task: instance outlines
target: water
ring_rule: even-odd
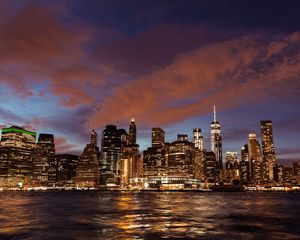
[[[0,239],[146,239],[262,239],[300,239],[300,194],[296,193],[224,193],[206,192],[200,193],[184,192],[42,192],[0,192]]]

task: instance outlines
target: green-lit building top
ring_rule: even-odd
[[[8,128],[3,128],[2,130],[2,134],[9,133],[22,133],[32,135],[34,137],[36,137],[36,132],[29,131],[24,129],[20,127],[13,126]]]

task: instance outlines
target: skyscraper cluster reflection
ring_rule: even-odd
[[[210,146],[208,150],[204,144],[204,138],[201,128],[194,128],[191,142],[186,134],[178,134],[176,140],[172,142],[165,142],[165,131],[159,127],[152,128],[151,135],[151,146],[142,152],[137,143],[137,127],[133,118],[130,123],[128,132],[124,129],[119,129],[113,125],[107,125],[102,132],[101,143],[101,149],[98,145],[98,137],[96,131],[92,130],[90,140],[80,156],[69,154],[56,154],[55,150],[54,135],[41,133],[36,141],[37,133],[17,126],[13,126],[2,129],[0,148],[0,189],[125,189],[199,189],[212,188],[216,186],[246,186],[250,187],[259,186],[265,187],[284,186],[295,186],[300,183],[300,162],[295,162],[292,167],[287,167],[277,164],[274,146],[272,121],[266,120],[260,122],[261,130],[261,144],[255,133],[249,133],[248,141],[241,149],[240,160],[237,152],[226,152],[223,160],[221,126],[217,119],[216,110],[214,106],[213,120],[210,126]]]

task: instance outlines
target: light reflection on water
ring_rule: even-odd
[[[300,194],[278,193],[221,193],[163,192],[35,192],[1,192],[0,197],[0,239],[162,239],[294,239],[299,239],[300,233]]]

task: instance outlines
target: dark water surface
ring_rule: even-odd
[[[300,239],[300,193],[223,193],[205,192],[201,193],[185,192],[0,192],[0,239],[146,239],[262,239]]]

